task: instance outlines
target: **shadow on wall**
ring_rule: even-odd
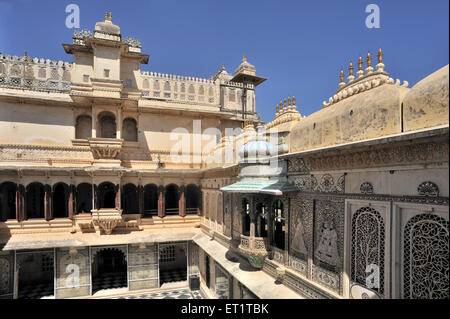
[[[251,266],[249,262],[244,258],[239,255],[233,251],[232,250],[228,250],[225,255],[226,259],[231,262],[235,263],[239,263],[239,269],[248,272],[253,272],[260,271],[260,269],[257,269]]]

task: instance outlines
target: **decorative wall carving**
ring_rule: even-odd
[[[11,266],[9,255],[4,255],[6,256],[1,255],[3,256],[0,256],[0,295],[2,295],[10,293],[11,281]]]
[[[363,194],[373,194],[374,191],[373,186],[370,182],[363,182],[360,186],[360,192]]]
[[[316,200],[316,209],[314,213],[314,251],[313,262],[315,266],[313,280],[323,284],[342,294],[342,280],[343,258],[344,242],[343,238],[344,234],[344,201],[338,200]],[[331,281],[330,276],[336,273],[335,279]],[[320,273],[324,274],[319,276]]]
[[[449,299],[449,222],[443,218],[432,214],[421,214],[413,217],[405,225],[403,237],[403,254],[404,258],[403,273],[403,297],[410,299]]]
[[[366,271],[366,267],[372,264],[378,266],[379,272],[379,288],[373,288],[382,294],[384,293],[384,277],[385,231],[384,221],[379,212],[372,208],[368,207],[363,207],[355,212],[352,217],[351,236],[351,280],[362,285],[366,286],[366,279],[369,274]]]
[[[398,164],[408,164],[428,162],[448,162],[449,152],[449,145],[448,141],[437,142],[433,142],[408,145],[404,145],[354,152],[350,152],[343,154],[318,157],[289,157],[288,173],[307,172],[315,170],[321,170],[350,169],[379,166],[386,166]]]
[[[439,190],[438,186],[434,183],[429,181],[428,181],[421,183],[418,187],[418,194],[421,196],[431,196],[435,197],[439,196]]]
[[[305,192],[312,192],[335,193],[344,193],[345,189],[345,175],[339,176],[336,183],[332,175],[330,174],[325,174],[320,177],[320,181],[318,184],[316,176],[312,175],[308,175],[298,176],[292,178],[294,183],[298,190]]]

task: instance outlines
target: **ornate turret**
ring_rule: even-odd
[[[254,66],[248,62],[246,56],[244,55],[241,63],[234,73],[234,77],[230,80],[233,82],[244,83],[248,83],[252,84],[256,86],[260,84],[266,80],[266,78],[256,76],[256,70]]]

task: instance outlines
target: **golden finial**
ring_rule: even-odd
[[[27,51],[25,49],[24,51],[24,57],[28,56],[27,55]]]
[[[222,68],[222,70],[225,70],[225,65],[223,63]]]
[[[378,59],[378,63],[381,63],[379,64],[383,63],[382,61],[383,57],[383,53],[381,48],[380,47],[377,55]]]
[[[246,62],[247,60],[246,55],[243,55],[243,59],[242,62]]]
[[[258,121],[261,121],[261,114],[258,114]]]
[[[105,20],[108,20],[108,12],[106,12],[105,15]]]
[[[370,67],[371,67],[371,55],[369,50],[366,60],[367,62],[367,66]]]
[[[353,67],[352,62],[350,62],[349,67],[349,75],[352,76],[353,76],[353,72],[354,68]]]
[[[358,62],[358,70],[361,71],[363,70],[362,65],[363,67],[363,63],[362,58],[360,55]]]
[[[284,101],[280,100],[280,110],[284,109],[283,108],[283,102]]]
[[[276,113],[279,113],[279,106],[277,103],[276,108]]]
[[[344,82],[344,73],[342,69],[341,68],[340,77],[340,81],[343,82]]]
[[[294,107],[296,104],[296,99],[294,95],[292,100],[293,102]]]
[[[289,95],[288,100],[288,106],[291,106],[291,99]]]
[[[109,20],[112,21],[112,12],[110,12],[109,15]]]
[[[285,97],[284,102],[284,107],[283,107],[285,110],[286,106],[286,102],[287,102]]]

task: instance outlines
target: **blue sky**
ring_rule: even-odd
[[[256,96],[257,110],[266,122],[273,119],[276,104],[284,97],[295,95],[300,112],[304,115],[308,115],[322,108],[322,101],[327,100],[337,88],[339,71],[343,67],[347,76],[348,63],[352,60],[354,67],[360,54],[365,56],[370,49],[375,65],[377,49],[383,47],[386,70],[393,77],[408,81],[411,86],[427,75],[449,63],[449,0],[367,0],[329,0],[291,1],[183,0],[86,1],[44,0],[0,0],[0,52],[4,54],[22,55],[25,49],[30,56],[67,61],[72,61],[72,56],[65,54],[61,43],[71,43],[73,31],[65,26],[67,4],[73,3],[79,5],[81,16],[80,27],[92,30],[96,22],[104,19],[105,11],[111,11],[114,23],[120,26],[123,37],[130,35],[141,40],[143,52],[150,55],[149,64],[143,65],[141,69],[164,73],[209,78],[223,63],[231,74],[240,63],[243,54],[247,55],[248,61],[256,66],[257,74],[269,79],[258,87]],[[381,28],[369,29],[365,26],[366,6],[372,3],[379,5]]]

